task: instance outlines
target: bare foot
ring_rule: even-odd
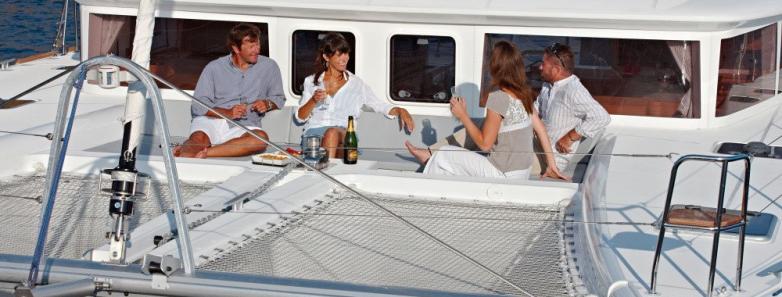
[[[405,143],[404,143],[406,147],[409,151],[416,159],[419,163],[424,164],[426,163],[431,156],[432,155],[430,150],[428,149],[420,148],[416,147],[409,142],[410,141],[405,141]]]
[[[176,145],[178,146],[174,146],[174,148],[172,150],[173,155],[176,157],[180,157],[182,152],[182,146],[180,145]]]
[[[205,148],[194,155],[195,158],[200,158],[204,159],[207,158],[207,154],[208,148]]]

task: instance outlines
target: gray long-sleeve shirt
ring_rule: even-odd
[[[203,100],[212,107],[229,108],[240,103],[249,104],[259,100],[271,100],[281,109],[284,105],[285,101],[280,70],[276,62],[266,56],[259,56],[256,64],[251,64],[248,69],[243,72],[233,64],[230,54],[212,61],[205,67],[200,76],[194,92],[194,97]],[[260,127],[262,115],[252,111],[248,111],[247,118],[238,121],[242,124]],[[207,109],[194,101],[191,105],[191,113],[193,117],[202,116],[207,113]]]

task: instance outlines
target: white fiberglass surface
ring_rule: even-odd
[[[692,133],[672,133],[663,130],[621,131],[609,137],[614,140],[603,143],[596,152],[657,154],[661,157],[641,157],[601,156],[593,159],[590,166],[601,169],[587,174],[582,212],[585,220],[596,222],[591,225],[578,226],[579,230],[591,231],[588,236],[594,240],[592,248],[597,252],[592,256],[611,278],[596,293],[604,293],[611,282],[626,280],[632,289],[621,289],[617,296],[635,296],[629,293],[644,295],[649,291],[652,264],[659,231],[653,224],[662,213],[673,162],[684,153],[712,154],[718,140],[744,142],[754,140],[771,142],[782,133],[779,128],[765,126],[767,117],[758,117],[756,121],[747,122],[725,129]],[[712,245],[711,233],[677,232],[668,231],[666,235],[659,267],[658,293],[664,296],[705,296]],[[779,263],[778,230],[773,230],[769,237],[748,238],[745,245],[742,289],[750,296],[761,296],[770,289],[773,277],[769,271]],[[716,207],[719,185],[720,165],[713,163],[687,163],[679,168],[672,203]],[[780,179],[779,160],[756,158],[752,162],[748,210],[764,212],[779,217],[782,213],[777,200],[782,194],[782,187],[776,181]],[[723,233],[720,240],[715,289],[724,288],[730,293],[735,283],[738,243],[736,234]],[[729,168],[726,184],[725,208],[738,210],[744,172],[743,164],[732,164]],[[669,153],[674,153],[670,159],[661,156]],[[772,227],[778,229],[778,221]]]

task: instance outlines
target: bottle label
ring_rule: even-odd
[[[358,159],[358,151],[353,149],[347,151],[347,159],[353,161]]]

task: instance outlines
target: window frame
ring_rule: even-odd
[[[393,54],[392,41],[393,38],[399,36],[408,36],[450,38],[453,42],[454,46],[453,63],[454,70],[453,75],[454,85],[459,85],[459,67],[458,58],[460,53],[458,49],[459,45],[458,38],[453,34],[449,34],[445,32],[438,32],[434,33],[430,31],[418,32],[420,31],[412,32],[410,29],[405,31],[400,31],[390,32],[387,38],[387,44],[386,48],[387,52],[386,58],[387,60],[386,83],[385,94],[388,99],[395,104],[417,106],[442,106],[448,104],[448,102],[426,102],[410,100],[402,100],[394,99],[395,97],[392,91],[393,81],[393,72],[392,74],[393,61],[392,52]]]
[[[597,101],[613,116],[689,119],[698,119],[704,116],[699,113],[703,97],[700,93],[703,81],[700,76],[702,65],[700,55],[702,46],[700,40],[685,40],[690,48],[686,51],[691,67],[691,72],[686,86],[674,79],[673,84],[661,83],[659,77],[647,75],[653,69],[655,75],[666,70],[676,73],[684,73],[684,66],[679,66],[672,48],[679,40],[642,38],[561,36],[557,35],[486,33],[484,37],[484,47],[481,58],[482,63],[479,91],[484,102],[491,89],[488,85],[488,61],[491,50],[486,42],[496,42],[500,40],[508,40],[520,47],[521,51],[525,53],[526,70],[534,75],[527,78],[533,88],[539,88],[543,82],[541,78],[536,76],[538,72],[534,70],[542,58],[545,48],[554,42],[568,44],[573,48],[575,69],[574,73]],[[696,111],[692,117],[680,117],[678,107],[686,97],[690,97],[692,109]],[[638,87],[649,88],[650,92],[637,92],[623,87],[605,88],[604,86],[616,85],[614,81],[623,85],[628,84],[633,85],[642,84]],[[663,55],[655,55],[658,59],[644,59],[642,54],[648,53],[639,48],[650,48]],[[596,65],[580,62],[585,57],[602,61],[603,65]],[[633,65],[637,66],[637,72],[629,74],[622,69]],[[600,44],[600,48],[583,47],[584,41]],[[667,67],[650,69],[650,64],[668,65]],[[600,75],[594,76],[593,71],[599,71]],[[636,58],[630,58],[633,52]],[[641,73],[641,66],[646,70]]]
[[[314,31],[337,32],[347,32],[352,33],[356,43],[350,53],[350,59],[355,61],[356,68],[354,74],[358,75],[357,73],[362,71],[358,59],[357,50],[361,48],[361,31],[349,26],[328,26],[308,24],[297,24],[293,26],[284,26],[288,29],[283,35],[286,40],[285,57],[289,60],[285,61],[288,71],[283,70],[281,65],[280,67],[283,71],[282,75],[283,79],[283,88],[290,94],[290,98],[295,99],[296,105],[298,105],[301,98],[301,96],[293,92],[293,80],[286,80],[284,77],[293,78],[293,61],[295,57],[293,55],[293,33],[297,31]],[[278,63],[282,64],[283,60],[279,60]]]
[[[777,49],[777,68],[776,66],[777,71],[776,86],[775,85],[776,92],[775,96],[782,94],[782,82],[779,80],[782,80],[782,74],[779,72],[782,72],[782,21],[777,23],[777,39],[779,43]]]
[[[700,53],[701,61],[700,65],[701,85],[700,89],[702,96],[710,94],[712,79],[709,69],[713,67],[710,62],[714,54],[711,50],[715,32],[705,31],[683,31],[623,30],[584,28],[525,27],[513,27],[488,26],[476,28],[474,32],[476,40],[475,53],[482,52],[484,45],[484,34],[509,34],[535,36],[589,37],[594,38],[648,39],[661,40],[678,40],[697,41],[701,43]],[[700,108],[701,112],[701,118],[673,118],[647,117],[623,115],[611,115],[613,125],[626,127],[655,128],[678,130],[685,130],[709,127],[713,123],[711,114],[713,112],[711,100],[702,100]],[[481,82],[481,61],[477,59],[474,63],[476,69],[471,80],[477,83]]]
[[[281,43],[270,43],[278,38],[278,31],[277,18],[265,16],[237,15],[231,15],[219,13],[208,13],[185,11],[174,11],[172,14],[164,16],[167,18],[235,22],[262,23],[267,23],[270,58],[280,62],[273,57],[276,48],[282,45]],[[91,14],[117,15],[134,17],[137,16],[137,8],[130,8],[99,6],[83,6],[80,13],[81,41],[81,48],[84,49],[86,54],[81,54],[81,60],[86,61],[90,55],[89,51],[90,25],[89,19]],[[98,94],[114,95],[123,94],[127,92],[124,86],[113,89],[107,89],[101,88],[96,84],[85,84],[85,88],[91,92]],[[184,95],[177,91],[166,88],[161,88],[160,92],[167,100],[186,101],[191,101],[190,97]],[[183,90],[192,94],[193,90]]]
[[[323,30],[323,27],[293,27],[288,35],[289,48],[288,49],[289,70],[287,74],[290,79],[288,90],[293,98],[301,99],[302,94],[296,94],[294,87],[295,86],[294,75],[295,68],[294,64],[296,60],[294,53],[295,52],[294,45],[294,33],[301,31],[333,32],[344,33],[349,33],[353,35],[354,43],[352,49],[351,47],[350,60],[354,66],[353,74],[359,76],[359,64],[357,58],[357,51],[359,47],[359,34],[353,30],[345,28]]]
[[[782,22],[775,22],[756,26],[749,28],[743,28],[740,30],[733,30],[721,35],[715,36],[714,41],[714,59],[711,64],[714,70],[711,77],[714,84],[712,90],[714,95],[710,100],[711,107],[708,111],[711,117],[715,118],[715,122],[721,122],[725,119],[740,118],[748,118],[753,116],[755,112],[746,110],[755,110],[757,106],[762,106],[767,102],[773,102],[779,95],[781,86],[779,82],[780,78],[780,72],[782,69],[780,63],[780,54],[782,50],[782,32],[779,31],[782,29]],[[777,41],[773,44],[776,48],[776,71],[777,77],[775,89],[776,93],[749,106],[726,114],[718,114],[718,108],[717,104],[719,87],[719,71],[721,67],[722,43],[727,40],[739,37],[746,34],[760,31],[768,27],[773,27],[776,23],[776,34]],[[742,114],[739,116],[734,116],[738,114]],[[729,101],[729,98],[724,99]]]

